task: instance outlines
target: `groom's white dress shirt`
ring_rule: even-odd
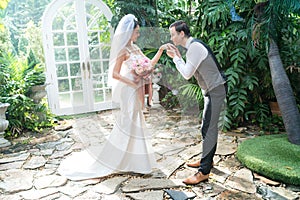
[[[194,74],[201,62],[207,57],[208,53],[207,49],[201,44],[197,42],[195,42],[191,44],[191,42],[193,39],[191,36],[187,41],[185,47],[187,50],[186,54],[187,60],[186,64],[185,61],[177,56],[176,55],[173,59],[173,61],[176,65],[176,67],[185,79],[190,79]]]
[[[207,92],[222,84],[226,83],[225,82],[212,56],[208,51],[205,46],[204,46],[199,42],[192,42],[193,38],[191,36],[187,41],[185,46],[187,50],[186,55],[186,63],[183,59],[176,56],[172,59],[175,64],[177,69],[182,75],[186,79],[190,79],[194,75],[199,85],[203,91],[203,94],[207,94]]]

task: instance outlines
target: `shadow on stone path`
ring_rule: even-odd
[[[42,137],[30,138],[19,138],[13,141],[13,146],[1,149],[0,168],[0,200],[39,199],[50,200],[55,199],[64,200],[73,199],[77,200],[82,199],[123,200],[137,199],[146,200],[163,200],[172,199],[169,195],[174,195],[174,199],[193,199],[281,199],[299,199],[300,187],[290,186],[273,181],[252,172],[243,166],[235,157],[235,153],[240,142],[255,135],[253,132],[235,133],[220,133],[218,147],[214,160],[215,165],[211,172],[209,181],[193,186],[185,186],[181,180],[197,171],[185,165],[186,161],[190,161],[200,158],[202,146],[198,120],[191,116],[182,116],[175,112],[171,113],[159,108],[150,110],[150,113],[145,115],[148,128],[152,134],[152,141],[159,166],[149,175],[126,173],[128,174],[116,174],[106,177],[81,181],[71,181],[57,174],[56,170],[61,160],[72,152],[81,150],[91,145],[103,142],[103,138],[109,134],[113,125],[113,119],[112,110],[64,121],[61,125],[56,127],[56,131],[51,131]],[[103,133],[103,137],[99,137],[99,132]]]

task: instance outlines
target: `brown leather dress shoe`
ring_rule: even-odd
[[[187,166],[190,167],[196,168],[200,167],[200,161],[201,160],[190,163],[187,163]],[[214,165],[214,163],[212,163],[212,168]]]
[[[198,161],[190,163],[187,163],[187,166],[190,167],[196,168],[200,167],[200,160]]]
[[[183,179],[183,183],[184,183],[188,185],[195,185],[203,181],[204,181],[208,180],[209,176],[209,174],[205,175],[202,174],[202,172],[198,172],[192,176],[189,177],[184,180]]]

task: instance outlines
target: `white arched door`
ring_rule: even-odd
[[[47,80],[47,94],[49,106],[53,113],[59,115],[66,115],[82,113],[108,109],[112,108],[111,97],[111,89],[107,85],[107,77],[109,62],[110,40],[112,29],[109,22],[112,18],[112,14],[109,8],[100,0],[54,0],[47,8],[43,16],[42,22],[43,38],[45,57]]]

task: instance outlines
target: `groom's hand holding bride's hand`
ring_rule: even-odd
[[[170,43],[168,43],[167,54],[169,57],[174,58],[175,56],[179,56],[177,57],[181,58],[181,55],[177,47],[174,45]]]

